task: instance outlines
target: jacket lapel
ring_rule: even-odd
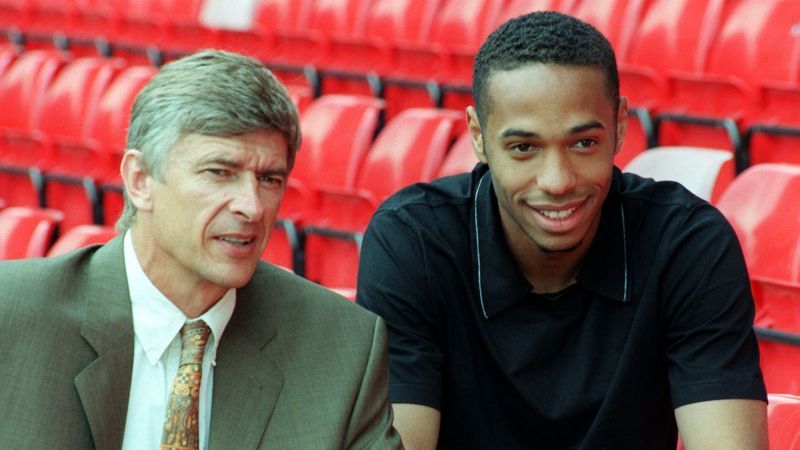
[[[123,255],[121,235],[105,246],[98,249],[90,261],[83,295],[87,297],[87,315],[81,329],[82,336],[97,354],[97,358],[75,377],[75,384],[97,449],[117,449],[121,448],[127,411],[131,380],[134,338],[130,300]]]
[[[273,316],[269,313],[270,289],[262,283],[255,282],[237,291],[237,302],[235,310],[222,339],[217,354],[217,364],[215,368],[209,449],[234,448],[257,448],[261,442],[284,383],[284,376],[277,362],[267,356],[267,346],[275,345],[276,329]],[[261,263],[259,273],[264,268]]]

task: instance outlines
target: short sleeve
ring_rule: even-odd
[[[754,307],[746,266],[736,235],[721,213],[709,205],[704,203],[692,207],[672,235],[661,281],[662,309],[666,357],[673,408],[701,401],[725,399],[753,399],[766,400],[766,394],[760,370],[757,342],[753,329]]]
[[[437,332],[438,311],[431,297],[423,239],[424,233],[396,210],[379,210],[373,218],[365,234],[361,250],[357,291],[357,303],[382,317],[386,323],[389,336],[390,372],[390,399],[392,403],[409,403],[425,405],[441,410],[443,357]]]

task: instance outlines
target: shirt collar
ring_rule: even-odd
[[[531,286],[515,262],[506,242],[500,221],[497,199],[492,186],[491,173],[486,165],[480,165],[473,173],[473,200],[471,224],[472,249],[478,298],[483,316],[487,319],[526,297],[531,293]],[[588,251],[582,267],[577,277],[578,284],[606,298],[623,302],[628,302],[630,285],[627,256],[627,244],[623,206],[618,193],[622,175],[615,167],[609,195],[603,205],[597,235],[604,238],[594,240]]]
[[[179,332],[185,322],[190,320],[167,298],[154,286],[143,270],[135,253],[130,232],[125,234],[124,241],[124,258],[132,307],[133,325],[135,337],[140,342],[150,364],[156,364]],[[197,319],[203,319],[211,330],[211,337],[207,343],[212,364],[215,364],[217,347],[233,312],[236,301],[236,289],[229,289],[217,303]]]

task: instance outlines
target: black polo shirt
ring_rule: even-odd
[[[515,265],[502,232],[491,177],[485,165],[478,165],[472,173],[411,186],[391,197],[377,211],[367,231],[362,249],[357,302],[385,318],[389,330],[391,402],[428,405],[441,411],[440,449],[594,448],[674,450],[677,441],[673,408],[699,401],[734,398],[766,400],[752,325],[754,308],[746,269],[738,242],[730,226],[718,211],[673,182],[656,182],[614,170],[612,188],[602,208],[601,223],[575,283],[556,295],[533,294],[531,285]]]

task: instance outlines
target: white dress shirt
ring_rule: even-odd
[[[188,318],[155,287],[145,274],[136,256],[130,233],[126,233],[124,240],[124,257],[132,307],[134,333],[135,337],[131,386],[122,450],[156,449],[160,446],[169,391],[178,369],[181,346],[180,330]],[[199,449],[207,449],[211,414],[213,375],[217,347],[226,326],[233,312],[236,300],[235,289],[230,289],[214,306],[196,320],[204,320],[212,331],[204,353],[199,400]]]

